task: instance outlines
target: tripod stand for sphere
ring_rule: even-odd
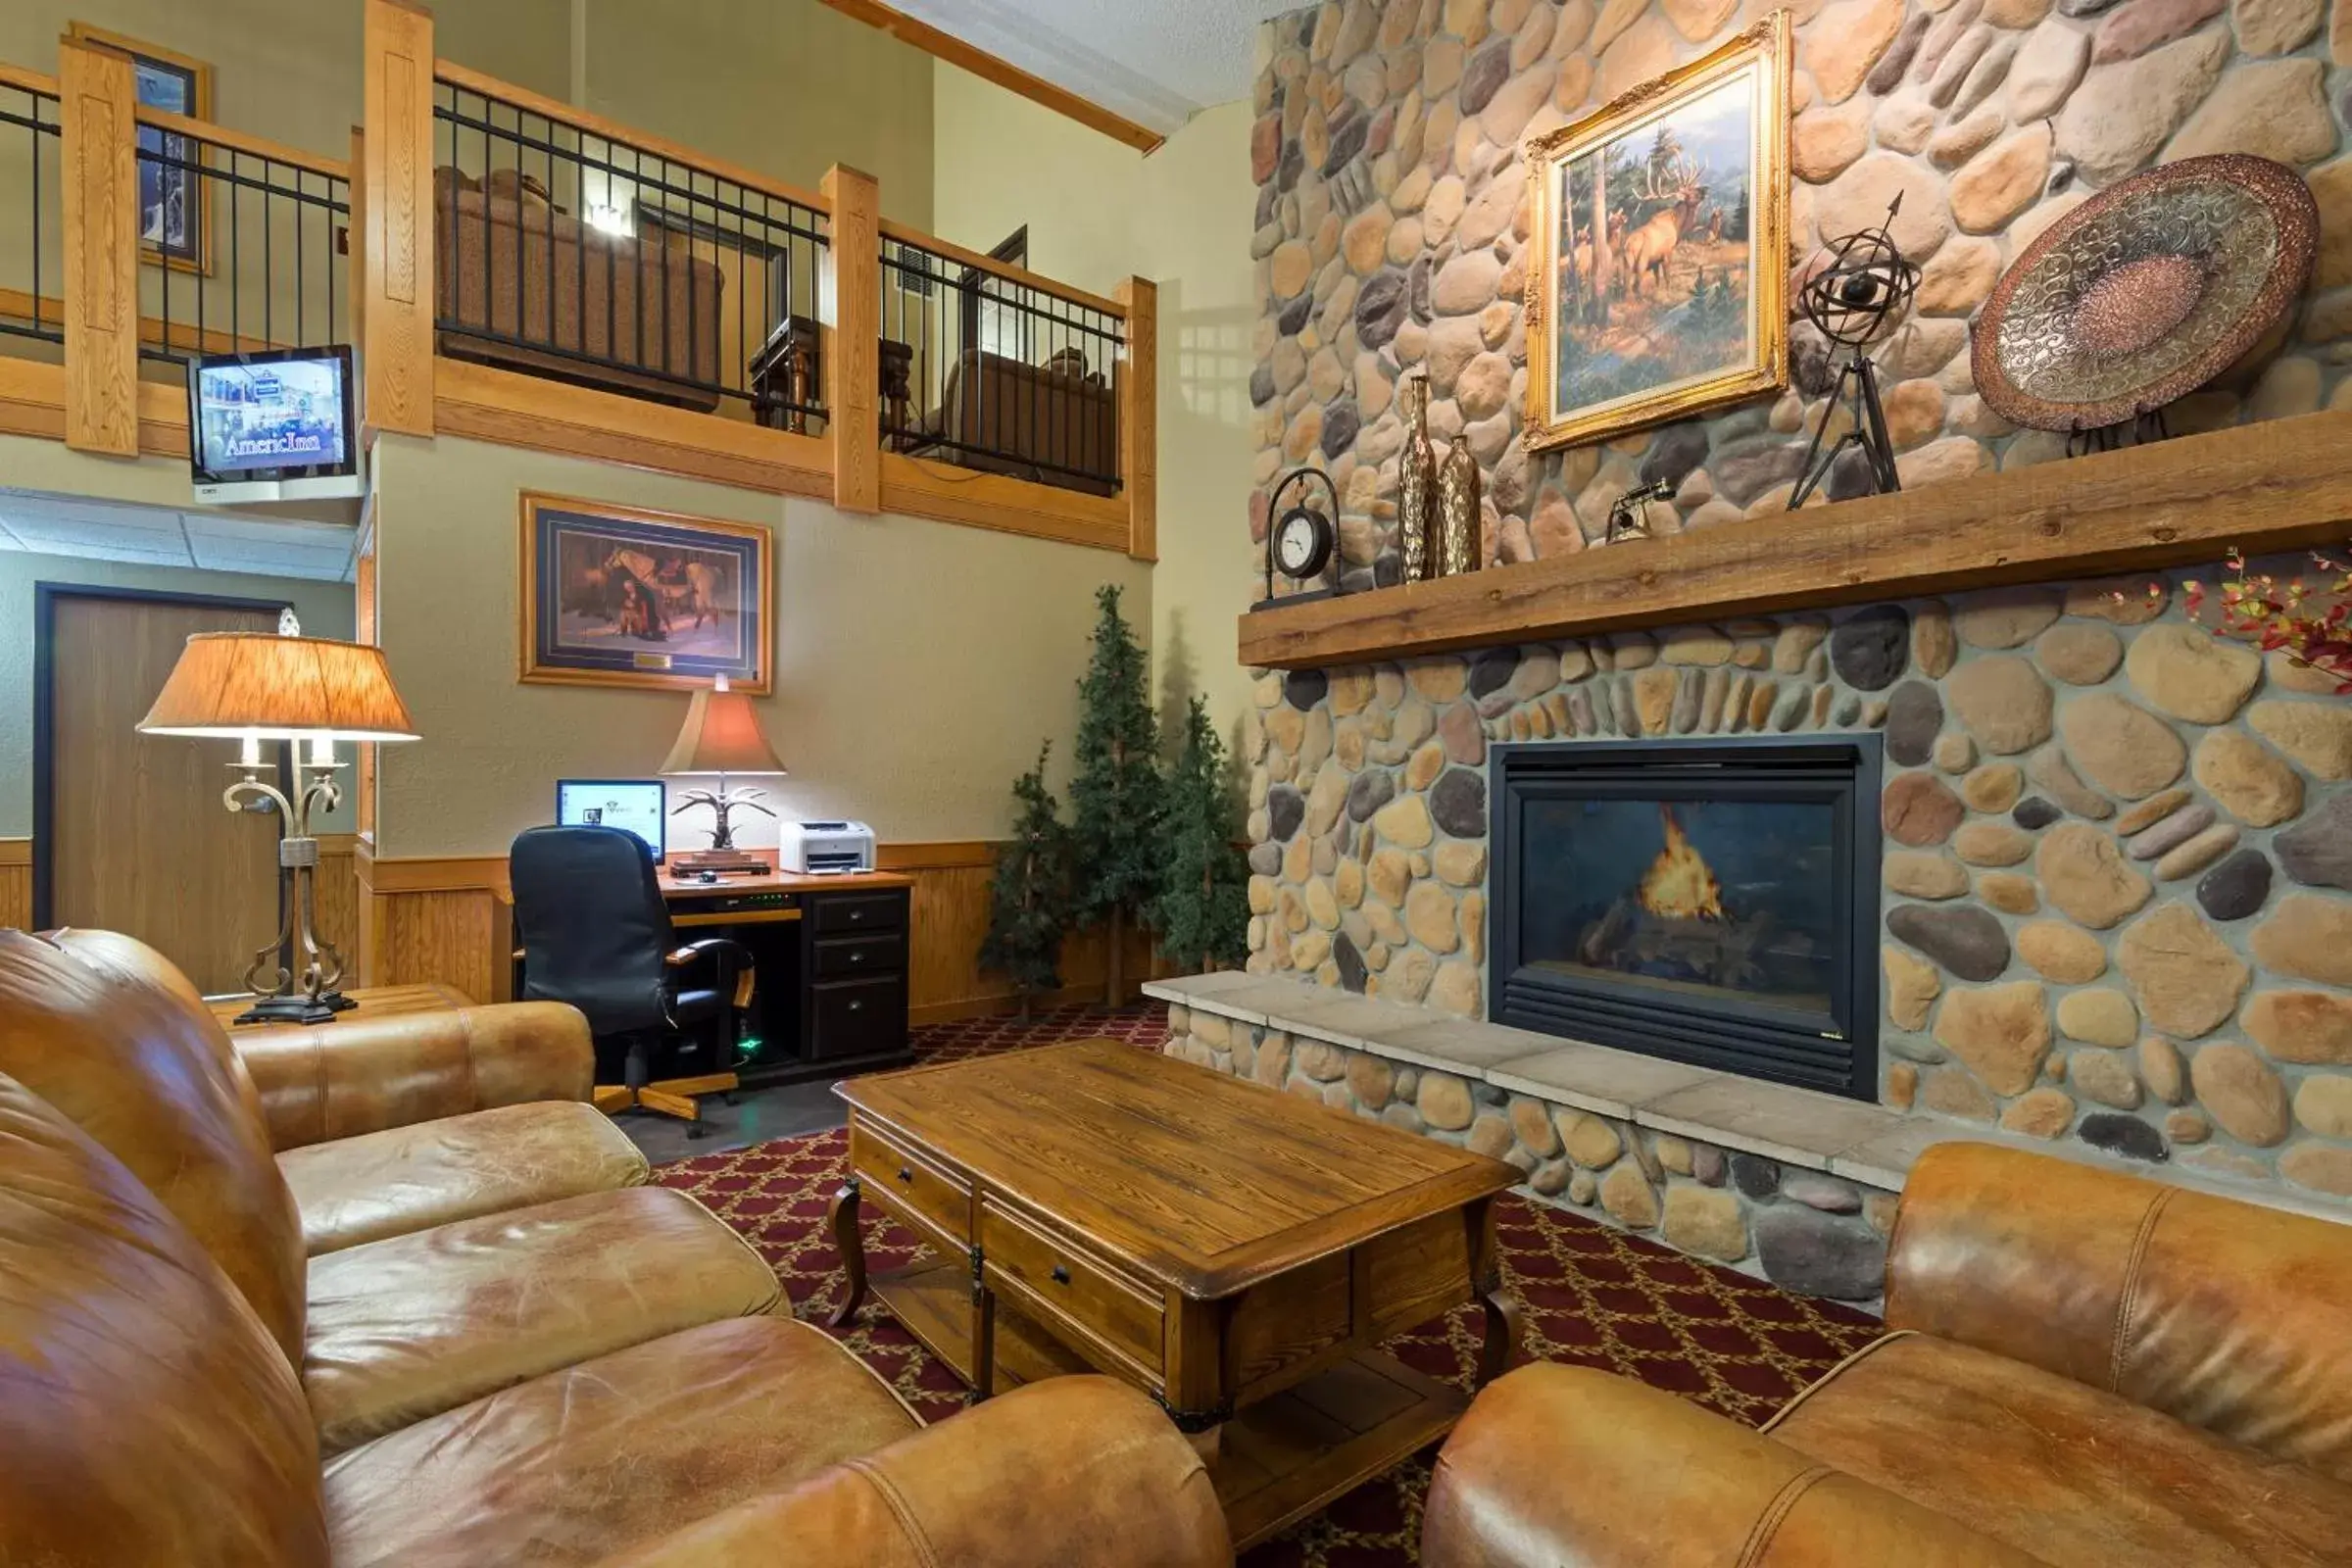
[[[1789,499],[1789,510],[1796,510],[1824,480],[1840,456],[1851,447],[1861,447],[1867,455],[1877,493],[1893,493],[1900,488],[1882,406],[1875,364],[1867,355],[1857,354],[1840,369],[1838,386],[1824,407],[1809,447],[1801,480]],[[1851,410],[1851,425],[1824,455],[1821,448],[1832,416],[1842,401]]]

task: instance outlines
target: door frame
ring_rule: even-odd
[[[57,604],[68,598],[173,605],[188,608],[278,612],[293,609],[291,601],[36,580],[34,587],[33,710],[32,725],[33,818],[31,926],[38,931],[53,928],[54,824],[54,641]],[[279,745],[276,768],[280,792],[291,789],[285,746]],[[279,878],[279,918],[283,919],[283,878]]]

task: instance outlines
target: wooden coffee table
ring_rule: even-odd
[[[984,1399],[995,1386],[1093,1369],[1152,1395],[1206,1455],[1238,1547],[1266,1538],[1445,1434],[1467,1405],[1467,1396],[1378,1351],[1381,1341],[1475,1299],[1486,1309],[1479,1383],[1502,1371],[1517,1348],[1517,1312],[1499,1293],[1492,1199],[1521,1179],[1515,1167],[1284,1093],[1104,1039],[850,1080],[835,1089],[850,1105],[851,1171],[830,1217],[850,1285],[833,1324],[845,1323],[869,1290],[858,1223],[861,1201],[872,1199],[942,1258],[870,1283],[873,1294]]]

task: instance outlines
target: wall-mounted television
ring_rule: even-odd
[[[189,362],[191,466],[197,500],[207,502],[242,502],[357,496],[362,493],[353,394],[352,355],[348,345],[320,348],[198,356]]]

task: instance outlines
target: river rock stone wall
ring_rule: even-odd
[[[1522,302],[1528,236],[1521,145],[1716,44],[1770,9],[1762,0],[1336,0],[1262,24],[1250,174],[1257,185],[1253,537],[1262,542],[1272,482],[1299,463],[1326,464],[1342,492],[1342,557],[1359,583],[1392,570],[1396,457],[1404,435],[1394,387],[1402,373],[1427,371],[1437,439],[1463,432],[1486,472],[1488,559],[1513,563],[1580,551],[1601,534],[1610,502],[1645,478],[1679,478],[1675,504],[1649,509],[1661,530],[1768,518],[1784,508],[1836,369],[1823,339],[1800,323],[1791,340],[1791,388],[1785,396],[1612,442],[1531,459],[1517,443],[1528,371]],[[1895,237],[1924,272],[1913,318],[1878,353],[1902,481],[1907,489],[2061,457],[2057,437],[2012,430],[1974,393],[1967,324],[2004,268],[2059,215],[2137,169],[2194,154],[2240,150],[2280,160],[2307,174],[2323,211],[2324,236],[2311,293],[2283,331],[2218,383],[2167,411],[2175,432],[2305,412],[2347,398],[2342,369],[2352,350],[2352,157],[2341,157],[2352,51],[2352,6],[2278,0],[1793,0],[1791,263],[1832,237],[1877,223],[1899,192]],[[1828,495],[1847,494],[1859,468],[1833,474]]]
[[[1740,1268],[1799,1294],[1876,1305],[1882,1292],[1897,1195],[1836,1176],[1673,1135],[1374,1054],[1200,1010],[1171,1005],[1164,1053],[1513,1163],[1537,1196],[1590,1212],[1685,1252]]]
[[[1496,742],[1878,729],[1885,734],[1881,1101],[1888,1106],[2335,1197],[2352,1196],[2352,704],[2315,673],[2211,634],[2185,614],[2179,576],[2078,583],[1674,628],[1260,679],[1244,738],[1251,772],[1250,967],[1476,1017],[1485,1015],[1488,747]]]

